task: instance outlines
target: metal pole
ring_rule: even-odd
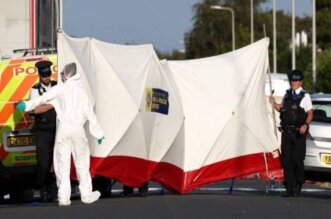
[[[60,21],[60,27],[58,28],[63,29],[63,0],[59,0],[60,2],[60,19],[59,17]]]
[[[54,37],[54,33],[56,33],[57,29],[57,12],[56,14],[57,8],[56,8],[57,6],[56,1],[54,1],[53,3],[52,1],[51,7],[52,5],[51,16],[51,25],[52,23],[51,28],[51,46],[53,49],[56,45],[56,37]],[[54,22],[55,20],[55,24],[54,26]]]
[[[272,88],[272,82],[270,70],[270,66],[268,62],[268,65],[267,71],[269,82],[270,96],[273,96],[274,90]],[[274,127],[274,133],[277,139],[278,139],[277,131],[276,118],[275,109],[273,104],[272,109],[272,115]],[[266,36],[266,31],[265,24],[263,24],[264,36],[265,38]]]
[[[312,88],[313,92],[316,92],[316,0],[312,0]]]
[[[295,0],[292,0],[292,70],[296,68],[296,56],[295,52],[296,48],[295,39]]]
[[[63,25],[63,18],[62,20],[63,16],[62,18],[63,11],[62,13],[63,9],[62,4],[63,4],[63,0],[55,0],[56,10],[56,17],[57,27],[57,31],[62,29]]]
[[[232,16],[232,42],[233,40],[232,44],[233,42],[232,48],[233,46],[233,50],[235,50],[235,20],[234,13],[233,9],[229,8],[230,12],[231,10]]]
[[[251,0],[251,43],[255,42],[254,41],[254,0]]]
[[[273,0],[273,72],[276,73],[277,73],[277,35],[276,30],[277,32],[276,27],[276,0]]]

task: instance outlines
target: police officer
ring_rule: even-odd
[[[36,138],[36,147],[37,169],[37,178],[35,184],[36,189],[40,190],[40,194],[42,201],[52,201],[56,199],[57,189],[56,187],[54,173],[50,172],[52,166],[53,160],[53,152],[55,140],[56,120],[56,113],[52,105],[48,104],[44,104],[36,108],[31,112],[34,116],[35,120],[34,127],[34,131]],[[35,65],[38,70],[39,78],[39,82],[35,84],[32,88],[30,92],[30,99],[33,99],[42,95],[46,92],[50,90],[52,86],[55,86],[58,82],[51,80],[51,68],[50,68],[53,63],[47,60],[43,60],[36,63]]]
[[[302,87],[302,81],[304,77],[302,71],[298,70],[293,70],[290,75],[291,88],[287,90],[281,104],[276,103],[272,95],[269,100],[277,111],[280,112],[281,125],[280,129],[282,133],[281,146],[281,161],[284,174],[284,185],[287,191],[281,196],[288,197],[299,196],[304,182],[304,162],[306,150],[306,141],[305,137],[309,129],[309,125],[313,118],[313,108],[310,96]]]

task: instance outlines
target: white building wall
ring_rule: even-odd
[[[30,38],[31,34],[30,11],[30,0],[0,0],[0,58],[6,56],[14,57],[22,54],[13,54],[13,49],[31,48],[31,42]]]

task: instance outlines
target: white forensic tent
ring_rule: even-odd
[[[268,48],[269,40],[266,38],[248,46],[230,53],[209,58],[185,61],[171,61],[160,63],[151,45],[139,45],[135,46],[111,44],[90,38],[75,39],[61,33],[58,40],[58,61],[60,71],[66,63],[74,61],[78,64],[78,71],[82,74],[83,82],[95,104],[95,108],[98,119],[105,133],[105,142],[99,146],[90,137],[91,153],[91,171],[93,175],[100,175],[115,179],[129,186],[137,187],[149,180],[155,180],[170,190],[180,193],[185,193],[205,184],[225,179],[270,169],[279,168],[278,148],[271,124],[268,119],[264,92],[265,80],[268,63]]]

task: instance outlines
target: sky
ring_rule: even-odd
[[[203,0],[92,0],[63,0],[63,28],[66,33],[72,36],[79,37],[94,37],[100,40],[120,44],[153,44],[156,49],[163,52],[170,52],[174,50],[180,50],[184,48],[183,40],[185,32],[188,32],[192,27],[193,5]],[[311,15],[311,0],[296,0],[296,12],[297,16]],[[283,10],[291,14],[292,0],[276,0],[276,6],[277,10]],[[272,0],[269,0],[265,7],[272,9]]]

